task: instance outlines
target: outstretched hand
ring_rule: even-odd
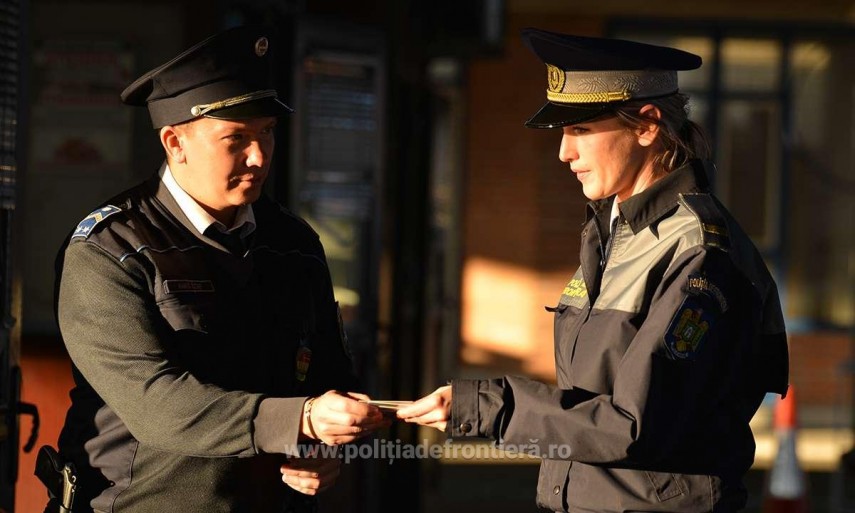
[[[435,428],[441,431],[445,430],[447,422],[451,418],[452,388],[450,385],[441,387],[432,393],[416,401],[410,405],[401,408],[397,410],[397,417],[407,422]]]
[[[389,426],[390,422],[376,406],[369,405],[362,402],[370,399],[367,395],[351,392],[344,393],[332,390],[320,396],[308,399],[304,405],[304,413],[301,423],[301,433],[309,438],[318,440],[328,445],[336,445],[349,443],[380,428]]]

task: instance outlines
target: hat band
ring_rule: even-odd
[[[191,114],[196,117],[204,115],[209,112],[265,98],[273,97],[277,97],[277,92],[272,89],[267,89],[229,98],[209,104],[201,104],[192,106],[190,110]]]
[[[633,98],[646,98],[663,96],[677,92],[677,72],[670,70],[600,70],[592,71],[564,70],[547,63],[547,99],[552,102],[574,104],[622,102]]]
[[[590,93],[564,93],[554,92],[547,90],[547,100],[559,103],[606,103],[622,101],[626,101],[633,96],[627,91],[614,92]]]

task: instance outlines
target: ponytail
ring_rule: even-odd
[[[654,157],[654,161],[666,174],[684,165],[691,159],[709,159],[711,154],[710,143],[703,129],[696,123],[688,119],[688,95],[678,93],[666,97],[649,100],[639,100],[626,102],[615,109],[616,116],[630,129],[639,129],[654,122],[659,128],[658,139],[661,145],[661,151]],[[658,108],[661,114],[660,120],[640,114],[640,109],[645,105],[653,105]]]

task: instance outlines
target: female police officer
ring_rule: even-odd
[[[452,437],[489,437],[506,445],[534,447],[542,457],[537,494],[538,505],[556,511],[736,511],[744,506],[747,494],[741,480],[753,461],[754,441],[748,423],[767,392],[787,392],[787,345],[776,287],[754,246],[730,214],[708,191],[705,141],[698,127],[686,118],[687,97],[678,92],[676,71],[699,68],[702,59],[683,51],[625,41],[577,37],[530,29],[523,31],[524,41],[548,66],[547,104],[525,124],[530,127],[563,129],[559,157],[576,176],[590,201],[582,234],[581,265],[554,306],[557,388],[519,377],[485,380],[456,380],[398,413],[405,420],[448,430]]]

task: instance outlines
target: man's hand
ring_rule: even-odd
[[[342,393],[334,390],[317,397],[308,399],[304,405],[301,423],[301,433],[308,438],[315,439],[329,445],[336,445],[349,443],[380,428],[389,426],[390,422],[377,407],[360,402],[360,400],[369,400],[369,396],[352,392]]]
[[[328,457],[316,447],[313,452],[303,458],[293,457],[280,467],[283,482],[294,490],[306,495],[314,495],[325,490],[333,485],[340,473],[341,459],[334,456]]]
[[[397,410],[397,417],[408,422],[435,428],[441,431],[445,430],[447,422],[451,417],[452,390],[452,386],[442,386],[432,393],[416,401],[412,404]]]

